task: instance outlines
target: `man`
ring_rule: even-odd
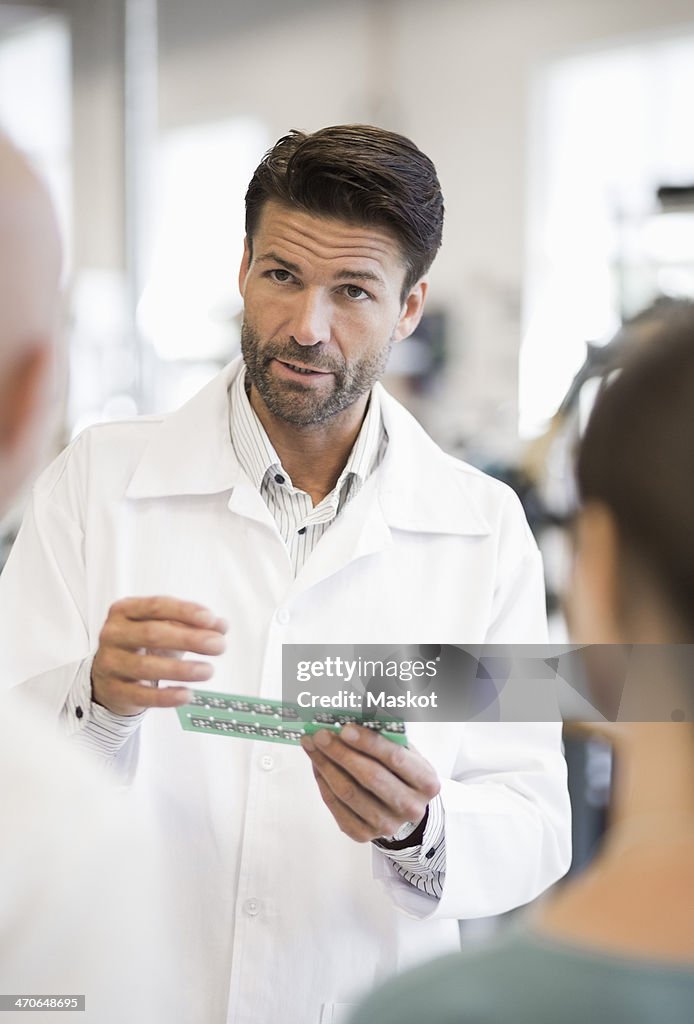
[[[16,1000],[26,999],[34,1020],[53,1021],[60,997],[83,995],[86,1006],[80,1010],[60,1009],[61,1020],[114,1024],[127,1020],[147,1024],[186,1020],[167,997],[159,957],[171,957],[162,922],[152,919],[158,904],[146,877],[149,848],[132,828],[126,808],[115,801],[82,758],[44,722],[40,710],[4,695],[0,705],[0,999],[3,1021],[24,1021],[26,1012]],[[58,232],[48,196],[23,157],[0,134],[0,514],[4,512],[36,460],[43,443],[49,402],[60,265]],[[38,1010],[40,996],[53,997],[55,1009]],[[28,617],[22,626],[27,636],[42,628]],[[140,979],[142,956],[147,956],[151,966],[147,977]],[[141,911],[145,891],[152,904],[144,916]]]
[[[533,898],[567,869],[569,856],[568,799],[556,725],[412,725],[408,750],[354,727],[335,738],[321,732],[299,749],[185,734],[168,708],[187,702],[191,685],[212,676],[220,691],[280,697],[282,643],[491,643],[545,639],[540,558],[513,493],[443,453],[379,384],[391,345],[413,333],[423,312],[427,272],[441,241],[443,202],[434,166],[408,139],[369,126],[337,126],[307,136],[295,131],[278,142],[256,170],[247,193],[247,234],[239,281],[244,301],[243,356],[172,417],[97,427],[83,434],[42,476],[3,580],[4,630],[2,645],[13,682],[28,682],[83,744],[114,765],[148,801],[178,878],[172,900],[189,947],[176,978],[197,996],[201,1020],[213,1022],[326,1021],[384,974],[458,944],[456,918],[495,914]],[[41,622],[41,636],[30,644],[19,634],[26,621]]]

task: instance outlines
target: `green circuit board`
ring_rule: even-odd
[[[344,725],[355,724],[373,730],[393,742],[408,746],[404,723],[399,720],[365,719],[360,714],[322,710],[307,710],[285,702],[261,698],[204,691],[197,691],[192,702],[176,709],[183,730],[199,733],[298,745],[302,736],[312,734],[322,728],[338,733]]]

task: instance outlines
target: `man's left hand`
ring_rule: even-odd
[[[405,822],[420,823],[426,813],[427,805],[440,791],[440,783],[434,768],[416,751],[386,739],[371,730],[353,725],[346,725],[338,735],[327,730],[320,730],[311,737],[304,737],[301,742],[312,762],[314,772],[322,797],[342,832],[358,843],[394,835]]]

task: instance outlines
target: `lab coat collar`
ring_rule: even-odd
[[[414,531],[481,536],[490,534],[489,524],[468,485],[467,470],[440,449],[406,410],[377,383],[384,424],[390,441],[378,475],[378,498],[387,527]],[[162,419],[140,459],[126,492],[127,498],[159,498],[190,495],[206,495],[233,490],[245,477],[231,444],[229,435],[228,388],[244,364],[239,356],[180,409]]]
[[[154,432],[136,468],[126,492],[127,498],[158,498],[219,493],[232,489],[243,473],[230,440],[228,406],[229,402],[228,389],[243,362],[238,357],[179,409],[163,418]]]
[[[470,486],[470,480],[477,471],[448,455],[430,438],[413,416],[378,383],[383,420],[390,441],[382,464],[379,494],[385,520],[390,527],[412,531],[477,536],[487,536],[491,531],[491,527]]]

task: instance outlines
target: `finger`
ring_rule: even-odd
[[[115,653],[106,652],[100,660],[97,669],[100,675],[113,679],[129,682],[138,682],[142,680],[155,681],[203,682],[210,679],[215,672],[211,663],[180,659],[175,657],[164,657],[152,654],[138,654],[122,650]]]
[[[336,798],[325,781],[321,777],[317,770],[313,770],[323,800],[335,819],[342,832],[355,841],[365,843],[376,837],[372,828]]]
[[[381,763],[352,749],[342,742],[338,736],[326,730],[319,730],[313,737],[316,753],[315,764],[319,756],[321,766],[326,761],[332,764],[355,785],[376,797],[381,805],[403,815],[403,820],[407,820],[410,808],[408,798],[414,793],[411,789]],[[340,793],[341,800],[347,799]]]
[[[125,617],[134,620],[145,620],[149,619],[170,620],[196,627],[211,629],[224,634],[228,627],[228,623],[202,604],[165,596],[154,596],[152,597],[135,597],[121,599],[111,606],[109,614]]]
[[[411,785],[382,762],[351,747],[334,734],[326,730],[320,730],[313,737],[316,744],[327,757],[337,764],[358,782],[364,789],[373,794],[392,811],[402,817],[402,821],[410,820],[415,821],[423,815],[425,805],[438,791],[438,779],[433,768],[418,755],[411,755],[425,766],[422,783],[416,772],[409,772],[418,785]],[[384,745],[397,746],[390,741],[383,740]],[[400,748],[405,755],[412,753],[405,748]]]
[[[106,622],[100,637],[100,643],[130,650],[151,649],[183,651],[214,656],[223,653],[227,644],[223,635],[216,631],[197,629],[169,620],[135,620],[120,616]]]
[[[182,687],[167,687],[159,689],[137,683],[114,680],[109,686],[109,702],[112,707],[119,707],[126,710],[117,713],[132,713],[131,708],[141,709],[158,707],[163,708],[181,706],[190,703],[193,695],[191,691]]]
[[[315,771],[328,788],[339,804],[369,826],[371,836],[393,835],[409,817],[385,805],[372,794],[366,791],[347,773],[318,750],[309,754]],[[419,804],[413,813],[418,814]],[[423,809],[417,819],[423,815]]]
[[[440,784],[435,770],[416,750],[388,740],[372,730],[350,724],[344,727],[339,734],[340,739],[350,748],[378,761],[412,788],[426,795],[429,800],[437,795],[440,789]]]

